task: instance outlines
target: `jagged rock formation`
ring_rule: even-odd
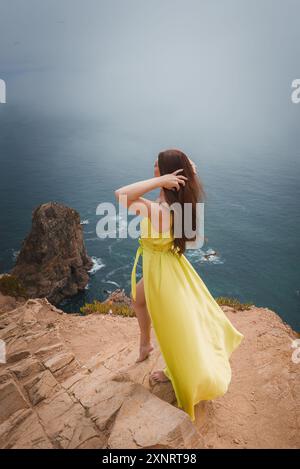
[[[84,244],[79,213],[66,206],[53,202],[49,202],[39,206],[33,211],[31,232],[24,241],[16,262],[15,266],[11,272],[22,283],[30,297],[47,297],[52,303],[57,304],[63,299],[74,295],[80,290],[84,290],[89,278],[88,271],[93,265],[92,261],[87,255]]]
[[[0,448],[298,448],[300,443],[300,364],[293,363],[291,343],[297,336],[276,314],[265,308],[252,307],[249,311],[235,312],[234,308],[222,307],[230,319],[246,337],[231,359],[233,376],[229,390],[226,395],[216,400],[199,403],[196,407],[196,420],[194,425],[185,413],[177,407],[171,383],[149,383],[149,372],[164,365],[154,334],[153,339],[155,348],[146,361],[135,363],[138,353],[138,326],[136,318],[94,314],[83,316],[66,314],[52,306],[46,299],[31,299],[23,303],[0,295],[0,339],[5,341],[7,350],[6,363],[0,365]]]
[[[132,300],[126,294],[124,289],[117,288],[108,296],[104,302],[112,302],[117,304],[121,304],[129,306],[132,306]]]

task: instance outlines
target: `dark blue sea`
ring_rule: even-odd
[[[234,297],[241,301],[272,309],[294,328],[300,332],[300,219],[299,212],[300,190],[300,171],[299,146],[289,140],[289,136],[280,140],[266,138],[258,142],[253,139],[235,139],[232,133],[220,136],[208,133],[180,135],[178,128],[166,131],[152,122],[143,130],[139,127],[122,125],[111,118],[101,119],[83,117],[75,114],[71,116],[48,116],[7,105],[0,107],[0,272],[8,272],[13,266],[22,242],[30,230],[32,210],[39,204],[50,201],[60,202],[77,210],[81,218],[86,248],[95,263],[88,286],[83,293],[63,302],[61,306],[66,312],[77,312],[82,305],[95,299],[103,300],[109,292],[119,287],[130,293],[130,276],[138,240],[130,239],[101,239],[97,237],[96,225],[100,217],[95,211],[100,202],[115,202],[114,189],[136,181],[153,177],[153,164],[160,150],[170,147],[179,147],[195,161],[207,195],[204,209],[205,235],[208,239],[202,249],[186,251],[187,256],[213,295]],[[203,256],[213,250],[219,255],[208,260]],[[154,199],[159,194],[155,191],[148,196]],[[142,274],[140,262],[137,270],[139,278]]]

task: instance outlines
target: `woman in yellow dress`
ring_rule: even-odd
[[[203,400],[211,400],[225,394],[231,381],[230,355],[238,347],[244,336],[234,327],[213,297],[200,277],[183,253],[194,238],[187,238],[183,222],[186,218],[184,214],[188,203],[192,209],[192,230],[196,228],[197,203],[202,203],[205,193],[193,161],[180,150],[172,149],[160,152],[154,166],[154,177],[125,186],[115,191],[115,195],[121,204],[126,206],[130,212],[141,215],[141,234],[131,276],[131,294],[140,329],[140,352],[136,362],[145,360],[153,349],[150,337],[151,322],[166,366],[163,370],[157,370],[151,373],[151,378],[157,382],[171,381],[179,408],[183,409],[190,417],[191,421],[195,420],[194,405]],[[181,236],[176,236],[174,211],[170,209],[176,206],[180,208]],[[143,277],[136,284],[136,265],[142,253]],[[146,199],[143,195],[160,187],[160,194],[157,201]]]

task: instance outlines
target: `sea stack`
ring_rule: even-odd
[[[89,278],[88,272],[93,264],[91,259],[87,254],[83,239],[82,227],[80,223],[80,215],[76,210],[55,202],[50,202],[39,205],[33,212],[31,231],[23,243],[15,265],[11,272],[22,284],[25,288],[29,297],[35,298],[40,297],[46,297],[50,302],[57,304],[65,298],[75,295],[87,285]]]

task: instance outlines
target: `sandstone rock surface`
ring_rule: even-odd
[[[171,383],[152,384],[149,380],[150,371],[164,365],[154,333],[153,338],[155,349],[144,362],[135,363],[138,353],[138,326],[136,318],[129,318],[95,314],[84,316],[62,313],[46,299],[31,299],[20,304],[0,295],[0,338],[6,342],[7,362],[0,365],[0,448],[254,448],[298,448],[300,444],[300,364],[293,362],[291,344],[296,335],[275,313],[265,308],[254,307],[247,311],[235,312],[233,308],[223,307],[225,313],[245,336],[244,342],[232,356],[232,382],[226,395],[213,401],[201,402],[196,407],[196,420],[193,424],[185,413],[177,407]]]

